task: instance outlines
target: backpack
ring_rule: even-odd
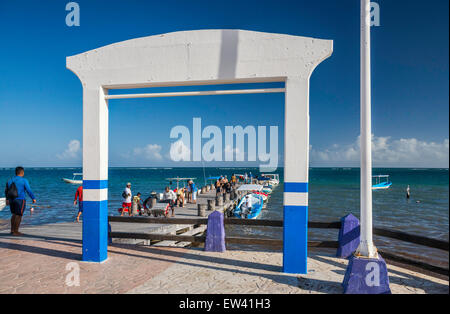
[[[126,199],[128,195],[125,190],[124,190],[122,194],[122,198]]]
[[[14,182],[13,181],[9,187],[8,188],[8,183],[6,183],[5,193],[5,197],[9,200],[11,201],[17,198],[18,196],[18,191],[16,186]]]

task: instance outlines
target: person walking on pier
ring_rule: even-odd
[[[236,175],[234,173],[231,178],[231,183],[233,187],[236,185],[237,181]]]
[[[220,180],[218,179],[215,184],[216,192],[216,196],[221,195],[222,193],[222,185]]]
[[[83,189],[82,185],[77,188],[74,201],[74,205],[77,205],[77,198],[78,200],[78,213],[76,219],[77,222],[79,222],[79,219],[83,211]]]
[[[164,192],[163,194],[163,198],[162,203],[168,203],[172,212],[172,217],[174,217],[174,206],[177,198],[175,192],[168,187],[166,187]]]
[[[137,195],[133,196],[132,203],[132,209],[130,215],[131,216],[138,215],[136,214],[142,215],[141,208],[142,208],[141,199],[141,193],[139,192],[138,191]]]
[[[14,177],[7,181],[5,192],[6,204],[10,206],[11,215],[11,234],[15,236],[23,235],[19,231],[21,220],[26,207],[26,193],[32,200],[32,204],[36,203],[36,199],[30,187],[28,180],[24,178],[24,167],[17,167],[15,170],[15,177]]]
[[[123,199],[121,216],[123,216],[126,211],[130,216],[131,214],[132,200],[131,183],[127,183],[125,190],[122,193],[122,197]]]
[[[191,203],[197,204],[196,203],[197,194],[198,190],[195,184],[191,179],[188,183],[190,188],[190,199],[188,201]]]
[[[177,205],[178,207],[182,207],[184,208],[185,199],[184,194],[185,196],[185,188],[178,188],[176,193],[177,195]]]

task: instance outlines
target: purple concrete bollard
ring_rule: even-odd
[[[108,233],[111,233],[112,231],[112,229],[110,223],[108,223]],[[112,239],[109,235],[108,238],[108,244],[112,244]]]
[[[386,262],[379,254],[378,258],[363,258],[354,256],[350,257],[348,266],[345,274],[343,283],[342,283],[344,290],[344,294],[392,294],[389,285],[389,280]]]
[[[358,218],[351,214],[349,214],[342,218],[341,219],[341,226],[338,239],[339,245],[336,256],[342,258],[347,258],[351,256],[357,249],[360,242],[360,224]]]
[[[208,216],[207,231],[205,246],[204,250],[210,252],[226,252],[225,241],[224,216],[223,212],[215,211]]]

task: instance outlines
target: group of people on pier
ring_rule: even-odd
[[[189,180],[186,187],[179,187],[173,190],[168,186],[166,186],[159,203],[168,203],[172,213],[172,217],[175,217],[174,209],[176,206],[184,208],[186,203],[190,203],[195,204],[197,200],[197,196],[198,190],[193,180]],[[150,208],[152,199],[156,199],[157,197],[156,193],[152,192],[142,203],[141,198],[141,194],[139,191],[134,197],[131,190],[131,183],[129,182],[122,193],[123,200],[121,209],[119,211],[122,217],[126,212],[130,216],[141,215]]]

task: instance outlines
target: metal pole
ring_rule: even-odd
[[[372,165],[371,142],[371,77],[370,42],[370,8],[371,10],[370,0],[361,0],[361,93],[361,167],[361,195],[360,202],[361,218],[361,230],[360,245],[355,255],[359,256],[372,258],[377,257],[377,251],[373,243],[372,230]]]

